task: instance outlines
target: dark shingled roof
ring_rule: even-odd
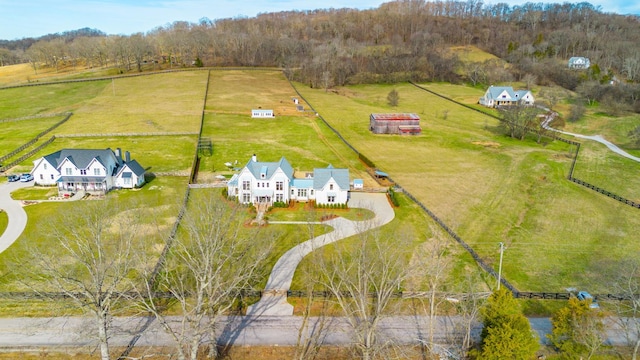
[[[48,155],[44,157],[49,163],[57,169],[63,161],[67,158],[78,168],[82,169],[87,168],[89,164],[94,158],[100,162],[105,167],[105,160],[109,157],[115,157],[115,155],[111,149],[104,149],[100,150],[94,149],[64,149]]]

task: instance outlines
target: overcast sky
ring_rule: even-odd
[[[332,0],[163,0],[156,1],[149,0],[0,0],[0,39],[10,40],[28,37],[37,37],[43,35],[88,27],[100,30],[108,34],[121,34],[128,35],[138,32],[146,32],[160,26],[177,21],[195,22],[205,17],[211,20],[241,16],[253,17],[259,13],[293,10],[305,10],[348,7],[362,9],[376,8],[387,0],[352,0],[348,1]],[[604,12],[613,12],[623,14],[640,14],[640,0],[595,0],[589,2],[601,7]],[[510,1],[498,0],[484,3],[505,2],[511,4],[527,2],[522,0]],[[566,0],[553,1],[560,3]]]

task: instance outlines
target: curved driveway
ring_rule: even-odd
[[[318,248],[336,241],[386,224],[393,220],[395,214],[388,201],[386,193],[351,193],[349,208],[362,208],[372,210],[376,216],[372,219],[361,221],[352,221],[340,217],[320,223],[333,227],[334,231],[315,237],[296,246],[288,251],[276,262],[269,278],[262,299],[248,308],[247,315],[293,315],[293,306],[286,302],[286,294],[290,287],[296,268],[306,255]],[[271,224],[291,224],[291,222],[271,222]]]
[[[9,183],[0,184],[0,208],[6,212],[8,216],[8,224],[6,229],[0,237],[0,254],[15,242],[25,229],[27,222],[27,215],[22,206],[20,201],[13,200],[10,195],[11,192],[21,188],[32,186],[34,182],[29,182],[25,183],[21,182],[15,182]]]

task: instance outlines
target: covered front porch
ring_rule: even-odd
[[[81,191],[93,195],[104,195],[109,190],[107,184],[105,177],[95,177],[73,176],[63,176],[58,181],[59,196],[70,196],[73,194]]]
[[[253,201],[254,205],[262,204],[266,204],[270,206],[273,204],[274,195],[274,191],[270,189],[254,189],[253,194]]]

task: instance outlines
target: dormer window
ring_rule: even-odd
[[[329,185],[329,190],[333,190],[334,189],[334,185],[332,184]]]

